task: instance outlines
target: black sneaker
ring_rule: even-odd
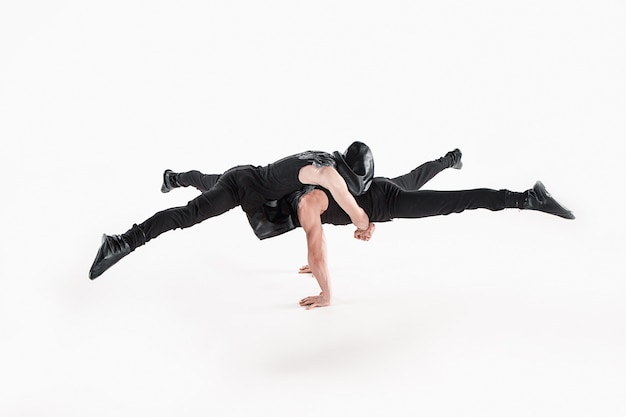
[[[444,156],[450,160],[450,168],[457,169],[461,169],[463,166],[462,159],[461,161],[462,156],[462,152],[457,148],[452,151],[449,152]]]
[[[163,183],[161,189],[161,193],[167,193],[173,189],[180,187],[180,184],[177,182],[176,177],[178,174],[169,169],[166,169],[163,174]]]
[[[549,194],[541,181],[537,181],[533,188],[533,189],[525,191],[525,197],[521,208],[523,209],[536,210],[555,215],[567,219],[575,219],[574,214],[569,210],[561,205]]]
[[[131,252],[131,248],[127,241],[122,236],[118,235],[109,236],[105,234],[102,238],[102,243],[91,268],[89,272],[89,278],[93,280],[98,277],[116,263]]]

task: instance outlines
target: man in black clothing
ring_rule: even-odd
[[[419,190],[423,185],[444,169],[449,168],[461,169],[461,150],[455,149],[439,159],[425,163],[405,175],[395,178],[378,177],[371,179],[365,179],[367,191],[355,197],[358,205],[364,209],[371,221],[367,229],[359,229],[355,231],[355,238],[366,241],[370,239],[375,228],[374,222],[383,222],[398,218],[416,218],[457,213],[470,209],[482,208],[495,211],[511,208],[537,210],[568,219],[574,219],[574,215],[551,197],[541,182],[537,182],[533,188],[520,193],[507,190],[478,189],[457,191],[423,191]],[[311,272],[317,280],[321,289],[320,295],[307,297],[300,301],[300,305],[310,308],[328,306],[331,301],[331,292],[324,235],[322,224],[346,225],[351,223],[350,218],[341,208],[328,191],[320,187],[307,186],[279,200],[275,206],[288,213],[292,221],[292,228],[302,227],[306,234],[308,250],[308,265],[302,268],[300,272]],[[167,192],[178,186],[193,186],[204,192],[212,187],[219,177],[214,175],[205,175],[197,171],[176,174],[168,170],[164,174],[163,192]],[[273,222],[269,221],[265,227],[271,228]]]

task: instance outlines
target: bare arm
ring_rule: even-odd
[[[311,198],[311,201],[306,201],[302,205],[301,209],[299,213],[303,216],[307,215],[310,208],[306,207],[308,203],[309,204],[317,204],[313,212],[317,213],[321,216],[328,206],[328,200],[326,196],[322,191],[318,190],[314,190],[311,194],[319,193],[319,197],[315,197]],[[354,233],[354,237],[359,240],[366,241],[370,240],[375,230],[375,224],[370,222],[368,228],[364,230],[357,229]],[[310,266],[307,264],[300,267],[298,272],[301,274],[312,274],[313,272]],[[317,199],[323,199],[323,209],[320,208],[319,202],[312,201]],[[302,210],[307,210],[306,215]],[[304,200],[307,196],[302,199]]]
[[[306,234],[308,253],[308,259],[309,267],[321,288],[321,292],[319,296],[312,296],[306,297],[300,301],[300,306],[305,306],[309,309],[317,307],[322,307],[330,305],[331,301],[330,275],[328,270],[326,244],[320,215],[325,211],[328,206],[328,200],[323,191],[315,190],[302,198],[298,211],[299,220]]]
[[[369,225],[369,218],[363,209],[359,206],[354,197],[349,191],[344,180],[334,167],[317,167],[309,165],[301,169],[299,175],[299,181],[305,184],[319,185],[329,190],[335,200],[339,205],[349,216],[353,224],[360,230],[367,230]]]

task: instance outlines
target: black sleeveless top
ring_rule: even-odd
[[[256,235],[261,239],[269,238],[293,229],[295,226],[289,202],[284,197],[306,186],[297,179],[300,169],[307,165],[322,166],[336,166],[332,154],[320,151],[308,151],[289,156],[266,166],[260,167],[247,166],[234,168],[238,171],[232,178],[236,183],[234,187],[238,195],[242,209],[246,212],[249,221]]]

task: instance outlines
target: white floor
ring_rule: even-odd
[[[384,7],[367,3],[216,3],[109,2],[101,4],[32,2],[0,5],[0,182],[2,189],[0,248],[0,416],[170,416],[175,414],[229,416],[622,416],[626,414],[626,263],[624,256],[623,146],[626,108],[626,9],[615,2],[548,1],[515,5],[498,2],[398,2]],[[358,138],[374,149],[378,175],[396,176],[457,146],[464,150],[464,170],[444,172],[427,186],[432,189],[493,188],[527,189],[538,179],[579,217],[574,221],[519,210],[470,212],[442,217],[380,224],[371,243],[354,241],[351,227],[326,227],[335,299],[332,307],[305,311],[297,301],[318,291],[314,278],[297,274],[307,255],[301,230],[259,243],[239,209],[187,230],[167,233],[137,251],[92,283],[86,276],[103,233],[119,233],[161,209],[184,204],[196,194],[190,189],[160,194],[160,175],[165,168],[220,172],[239,163],[263,164],[305,149],[341,150]]]

